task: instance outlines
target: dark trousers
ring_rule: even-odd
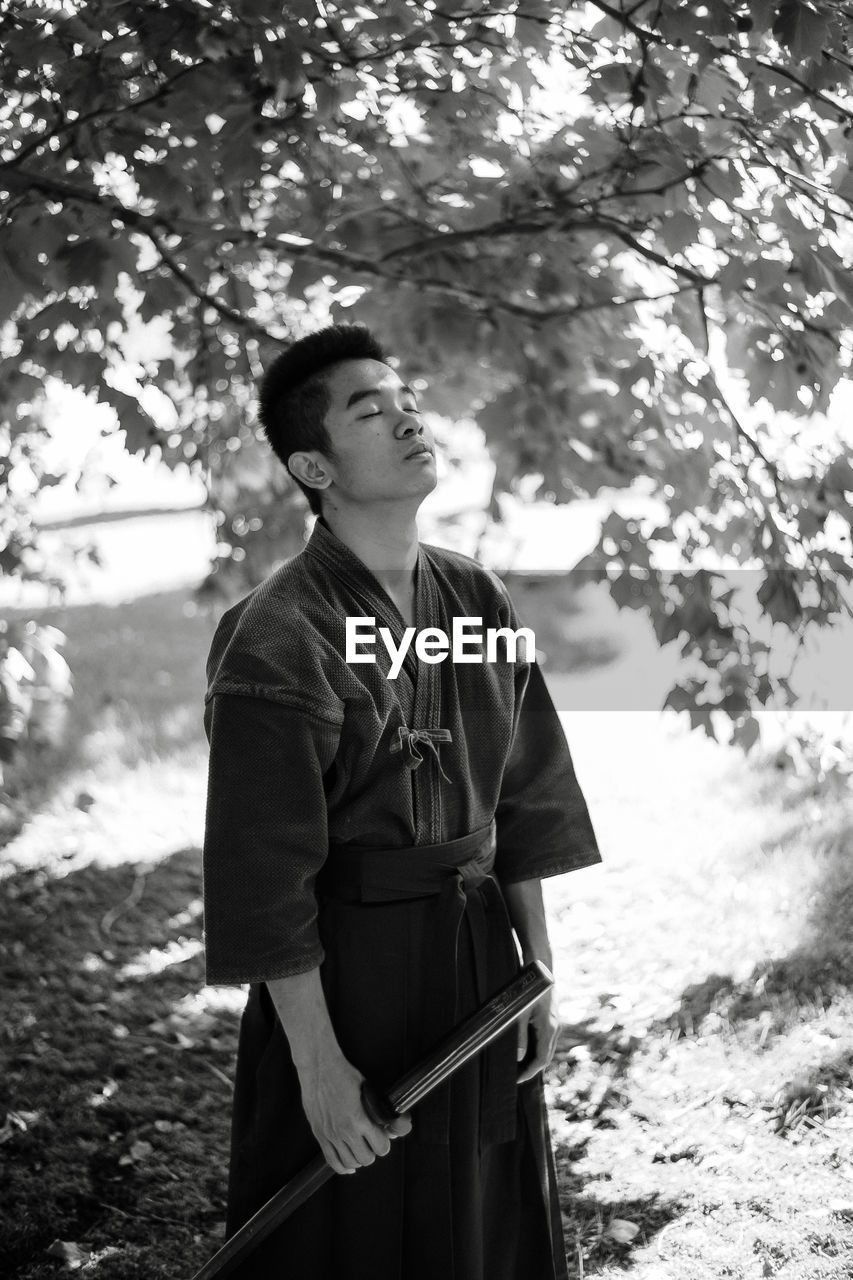
[[[448,1142],[435,1141],[433,1132],[419,1133],[417,1108],[412,1135],[392,1142],[390,1154],[351,1176],[334,1178],[263,1243],[235,1274],[238,1280],[567,1280],[565,1254],[541,1077],[517,1088],[515,1136],[503,1141],[483,1142],[484,1064],[482,1056],[465,1065],[446,1086],[449,1111]],[[432,1001],[429,964],[432,938],[429,908],[418,902],[374,906],[328,903],[320,916],[327,957],[322,976],[333,1023],[344,1053],[367,1077],[386,1087],[420,1056],[419,1027],[424,1002]],[[227,1229],[231,1234],[319,1150],[302,1110],[299,1085],[288,1044],[265,985],[252,987],[241,1025],[233,1117]],[[479,1004],[474,943],[464,924],[459,935],[455,1016],[463,1017]],[[515,1028],[506,1035],[503,1051],[514,1056]]]

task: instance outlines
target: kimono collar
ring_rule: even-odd
[[[403,661],[403,668],[412,684],[414,699],[411,713],[415,727],[401,725],[389,748],[414,775],[427,758],[434,760],[439,776],[448,782],[452,781],[442,768],[438,745],[452,742],[450,731],[441,727],[441,677],[437,664],[420,664],[411,645]],[[374,575],[352,550],[338,538],[320,516],[316,522],[310,538],[302,553],[319,562],[339,579],[362,604],[366,613],[384,618],[399,644],[403,633],[404,621],[397,607]],[[423,545],[419,543],[415,583],[415,617],[419,625],[437,625],[442,617],[437,585]],[[415,834],[418,842],[434,843],[441,839],[441,820],[438,806],[431,800],[431,782],[423,779],[415,784],[416,790],[423,791],[418,804],[422,816]],[[426,768],[420,774],[431,775],[431,769]],[[419,749],[421,745],[427,748],[427,756]]]
[[[399,613],[388,594],[371,571],[355,553],[333,533],[322,517],[318,517],[303,553],[320,561],[348,584],[382,603],[385,611],[393,610],[392,621],[399,617]],[[419,592],[425,573],[425,556],[419,543],[416,571],[416,596]]]

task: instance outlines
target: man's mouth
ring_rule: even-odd
[[[425,454],[431,457],[432,455],[432,450],[424,442],[409,451],[405,456],[405,461]]]

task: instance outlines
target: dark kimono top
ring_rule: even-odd
[[[345,662],[345,617],[372,617],[401,641],[404,622],[390,598],[363,563],[319,519],[305,548],[222,616],[209,655],[205,726],[211,747],[204,869],[207,982],[257,983],[310,970],[323,961],[314,885],[331,842],[393,849],[453,840],[496,822],[495,876],[500,884],[544,877],[600,862],[596,838],[559,720],[537,664],[528,662],[522,641],[512,662],[503,646],[495,663],[418,662],[413,645],[396,680],[387,678],[391,660],[378,640],[375,665]],[[455,617],[482,618],[482,629],[520,625],[501,579],[461,554],[421,543],[416,570],[416,628],[439,627],[450,637]],[[413,735],[416,730],[447,730],[427,743]]]

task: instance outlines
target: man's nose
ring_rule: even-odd
[[[423,426],[418,416],[402,408],[400,411],[401,416],[395,428],[395,435],[399,438],[405,438],[410,435],[417,434],[422,431]]]

